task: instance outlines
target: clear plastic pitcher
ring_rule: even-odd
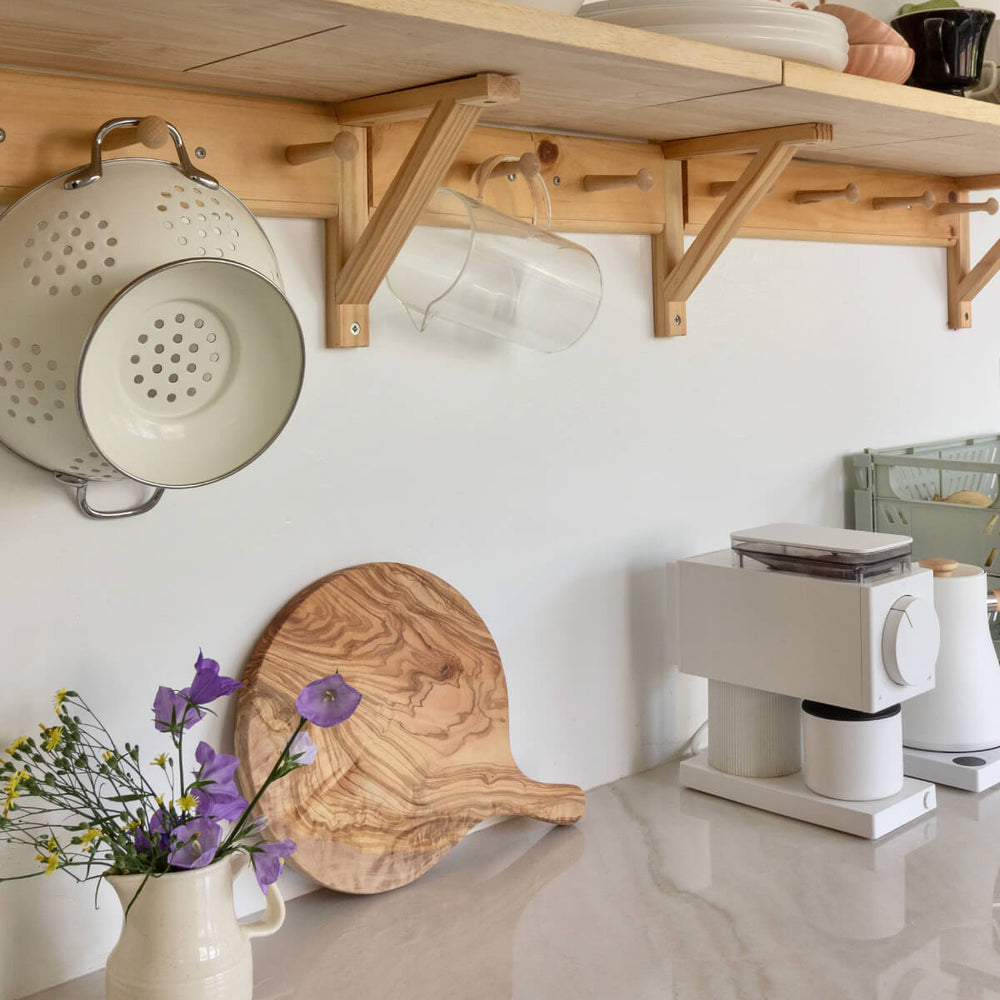
[[[574,344],[592,324],[602,299],[602,276],[597,261],[587,249],[539,227],[508,216],[454,190],[441,187],[432,200],[428,211],[448,219],[446,227],[417,226],[387,274],[387,285],[406,310],[416,327],[423,332],[435,320],[446,321],[546,352],[557,352]]]

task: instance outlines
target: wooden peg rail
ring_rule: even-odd
[[[850,183],[841,189],[827,190],[796,191],[794,199],[795,203],[799,205],[817,204],[824,202],[843,200],[850,204],[856,204],[860,199],[860,190],[856,184]]]
[[[995,198],[972,202],[968,192],[1000,188],[1000,171],[960,177],[923,174],[800,158],[831,155],[829,125],[806,123],[657,143],[479,126],[476,121],[493,107],[515,122],[520,89],[519,80],[492,72],[341,103],[258,97],[89,77],[85,88],[73,76],[0,68],[0,82],[6,97],[0,176],[0,198],[8,204],[55,175],[87,161],[94,132],[103,121],[126,114],[141,119],[135,129],[112,132],[102,147],[110,157],[136,155],[128,147],[141,145],[173,160],[163,123],[170,120],[213,173],[256,214],[325,219],[327,240],[328,343],[336,348],[369,344],[368,304],[416,222],[455,225],[456,218],[430,217],[425,209],[435,189],[443,183],[475,197],[472,178],[475,167],[502,152],[501,176],[524,172],[532,154],[550,197],[556,231],[643,234],[652,238],[655,332],[660,338],[686,333],[686,304],[732,237],[751,237],[945,247],[948,260],[948,323],[955,329],[971,326],[971,301],[1000,271],[1000,239],[974,264],[969,258],[969,224],[987,226],[1000,211]],[[534,207],[527,184],[490,182],[484,197],[501,212],[530,221]],[[852,185],[863,194],[853,203]]]
[[[587,175],[583,178],[582,185],[584,190],[590,192],[610,190],[619,190],[634,187],[644,193],[651,191],[655,184],[655,178],[651,170],[643,168],[633,175]]]
[[[992,197],[985,201],[976,203],[953,200],[936,206],[935,211],[940,215],[950,215],[984,213],[991,215],[995,215],[1000,207],[997,199]]]
[[[872,209],[876,211],[899,208],[911,209],[915,207],[926,209],[932,209],[936,203],[936,196],[932,190],[924,190],[921,194],[912,196],[899,196],[872,198]]]
[[[285,151],[285,160],[292,165],[300,165],[335,156],[342,161],[349,161],[354,159],[360,151],[360,141],[356,135],[347,131],[342,131],[332,141],[289,145]]]

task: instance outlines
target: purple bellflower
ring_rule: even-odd
[[[195,679],[190,687],[182,690],[181,694],[187,695],[190,701],[198,705],[205,705],[221,697],[227,696],[244,685],[232,678],[220,675],[220,667],[217,661],[207,658],[199,650],[199,655],[195,665]]]
[[[311,764],[315,761],[318,753],[318,747],[307,732],[301,731],[294,737],[288,750],[290,764],[299,767]]]
[[[202,718],[204,713],[190,703],[183,692],[177,692],[168,687],[160,686],[154,699],[153,709],[155,728],[161,732],[178,732],[192,727]]]
[[[200,817],[177,827],[172,831],[170,840],[173,848],[168,858],[169,863],[175,868],[192,869],[204,867],[211,863],[221,843],[222,829],[218,823],[206,817]]]
[[[294,841],[287,839],[276,843],[261,843],[254,848],[251,854],[251,858],[256,878],[261,890],[266,894],[270,885],[276,882],[281,872],[282,860],[293,853],[297,849]]]
[[[197,814],[216,821],[221,820],[236,821],[241,817],[248,807],[248,801],[237,793],[231,797],[218,797],[201,788],[193,788],[191,794],[197,802],[196,810]]]
[[[295,703],[296,709],[301,716],[323,729],[342,723],[354,713],[362,698],[361,693],[347,684],[338,672],[327,677],[311,682],[299,694]]]
[[[135,830],[134,837],[136,848],[140,853],[149,854],[156,852],[165,852],[169,850],[169,837],[164,824],[165,812],[161,806],[150,818],[145,831],[141,826]]]
[[[233,777],[240,761],[235,756],[218,753],[208,744],[202,740],[196,749],[195,758],[201,766],[195,774],[196,787],[191,790],[198,803],[197,812],[201,815],[211,819],[237,820],[248,807],[248,803],[239,792]]]

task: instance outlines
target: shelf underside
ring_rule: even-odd
[[[834,143],[809,153],[813,159],[952,176],[985,174],[1000,171],[1000,110],[998,106],[845,75],[758,55],[488,0],[247,0],[206,4],[201,0],[7,0],[0,24],[0,64],[331,103],[488,71],[518,76],[523,99],[515,105],[487,111],[485,122],[654,140],[682,138],[817,120],[834,125]]]

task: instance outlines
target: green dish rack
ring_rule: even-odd
[[[914,558],[944,557],[985,568],[988,590],[1000,589],[1000,435],[988,435],[888,449],[870,449],[849,458],[854,474],[854,525],[859,529],[912,536]],[[982,507],[946,502],[942,499],[963,490],[973,490],[991,498],[990,506]],[[991,630],[995,643],[1000,643],[1000,616],[991,613]]]

